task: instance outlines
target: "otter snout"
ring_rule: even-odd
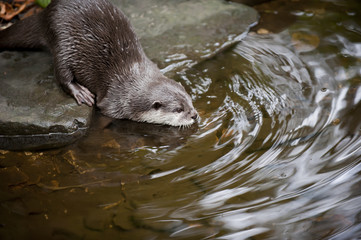
[[[194,108],[193,110],[188,112],[189,116],[190,114],[191,119],[192,119],[196,121],[198,118],[198,114],[196,110]]]

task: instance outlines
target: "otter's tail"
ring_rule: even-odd
[[[0,31],[0,50],[7,49],[27,49],[32,48],[30,49],[45,48],[46,44],[44,36],[44,22],[42,21],[43,17],[43,13],[39,13],[41,14],[34,15],[16,23],[8,28],[4,30]]]

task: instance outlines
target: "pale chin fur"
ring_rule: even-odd
[[[157,110],[153,110],[141,114],[139,117],[138,121],[140,121],[150,123],[160,124],[173,126],[178,127],[187,127],[195,123],[195,120],[191,119],[192,120],[187,120],[183,118],[183,114],[177,113],[165,113],[161,111]]]

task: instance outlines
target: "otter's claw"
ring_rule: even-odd
[[[83,103],[89,106],[93,106],[95,102],[95,95],[92,93],[85,87],[77,83],[73,82],[72,83],[68,85],[70,91],[72,96],[73,96],[79,105],[80,105]]]

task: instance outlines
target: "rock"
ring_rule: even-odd
[[[226,1],[230,1],[244,4],[252,6],[264,3],[264,2],[268,2],[272,0],[228,0]]]
[[[83,136],[88,126],[92,113],[92,109],[85,106],[78,106],[73,99],[66,95],[53,79],[52,74],[51,57],[49,53],[43,52],[5,52],[0,52],[0,113],[0,148],[16,150],[21,149],[40,149],[58,147],[63,146],[72,142]]]
[[[4,188],[5,187],[18,185],[26,182],[30,179],[29,178],[22,170],[17,167],[13,166],[15,167],[10,167],[0,168],[0,188]]]
[[[176,0],[171,1],[167,0],[113,0],[112,2],[120,8],[129,18],[137,34],[148,57],[152,59],[165,72],[171,75],[178,71],[188,68],[201,61],[211,57],[243,38],[248,31],[248,29],[256,23],[258,18],[257,12],[253,9],[244,5],[217,0],[182,1]]]
[[[106,211],[98,209],[92,211],[85,217],[84,218],[84,223],[85,227],[93,231],[98,231],[102,232],[111,225],[111,214]]]
[[[1,203],[2,207],[6,209],[12,213],[14,213],[21,216],[26,216],[28,215],[28,211],[24,203],[21,199],[17,198],[18,199],[14,199],[4,202]]]
[[[42,149],[58,147],[74,142],[84,135],[89,125],[92,114],[92,109],[86,106],[78,106],[72,98],[66,95],[55,82],[51,65],[52,59],[49,53],[43,52],[14,52],[2,51],[0,57],[0,149],[22,150],[27,149]],[[129,18],[135,29],[148,56],[159,65],[168,76],[172,76],[178,71],[188,68],[201,61],[214,55],[242,38],[248,30],[257,20],[258,15],[254,9],[238,4],[232,4],[219,0],[182,1],[178,0],[112,0]]]
[[[132,217],[128,211],[120,213],[119,213],[114,216],[113,219],[113,223],[114,225],[122,230],[127,231],[134,229],[135,227],[132,221]]]

